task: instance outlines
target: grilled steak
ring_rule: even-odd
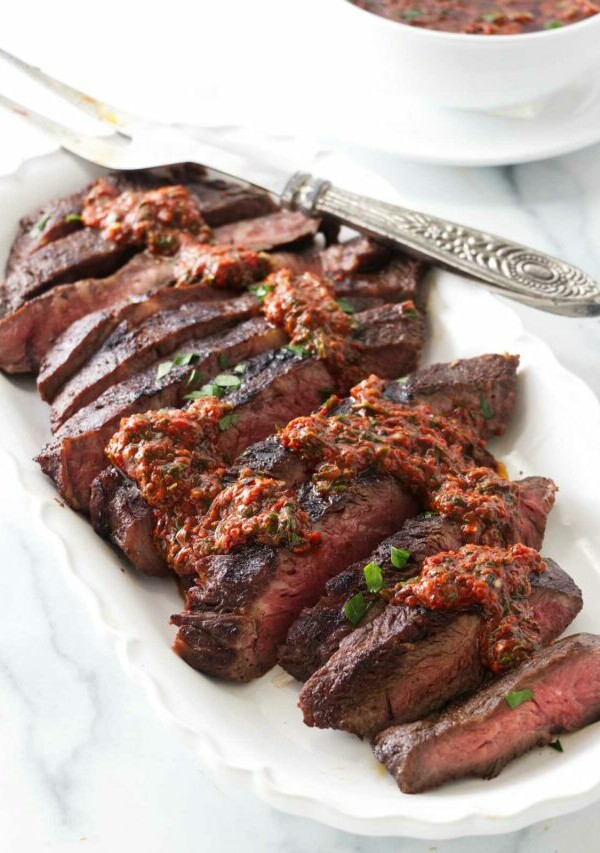
[[[232,222],[264,216],[277,210],[277,206],[272,197],[265,192],[238,184],[218,179],[214,180],[206,179],[198,182],[186,183],[187,188],[195,195],[198,201],[200,210],[205,220],[211,227],[216,228]]]
[[[335,285],[337,294],[342,297],[349,298],[368,298],[379,297],[388,302],[411,300],[421,305],[422,301],[419,287],[427,268],[423,262],[414,259],[401,257],[394,257],[387,266],[376,272],[358,273],[340,278],[336,278]]]
[[[227,397],[236,414],[236,422],[220,435],[217,450],[233,459],[247,446],[269,434],[277,425],[293,417],[310,412],[321,402],[320,388],[332,381],[324,364],[316,360],[301,359],[290,351],[284,349],[269,352],[248,361],[242,388]],[[157,563],[161,565],[163,572],[167,571],[155,548],[152,536],[153,514],[135,486],[110,467],[101,473],[92,485],[90,512],[93,525],[100,534],[113,540],[123,551],[137,569],[148,574],[156,574]]]
[[[260,302],[250,294],[231,300],[210,302],[206,300],[206,287],[193,287],[177,292],[157,295],[139,306],[138,315],[146,308],[150,315],[137,324],[122,320],[76,375],[67,382],[53,402],[51,418],[53,432],[77,411],[97,398],[108,388],[131,377],[161,357],[167,356],[190,339],[196,340],[255,316],[260,310]],[[153,312],[154,304],[170,303],[174,303],[173,309]]]
[[[322,545],[313,552],[297,554],[283,548],[277,549],[262,546],[246,547],[240,552],[208,557],[203,560],[203,584],[188,590],[185,612],[172,618],[173,623],[180,627],[174,646],[175,651],[191,665],[203,672],[232,680],[247,681],[263,674],[275,664],[277,647],[300,610],[317,599],[326,580],[358,556],[366,556],[377,542],[392,532],[403,519],[415,514],[417,507],[412,497],[393,479],[366,476],[358,479],[343,493],[324,500],[317,495],[309,483],[301,487],[299,493],[300,503],[308,512],[316,530],[322,534]]]
[[[485,674],[478,652],[479,615],[469,612],[451,614],[391,605],[372,621],[346,637],[328,661],[307,680],[300,695],[300,703],[306,724],[323,728],[337,728],[363,736],[370,736],[393,723],[415,720],[439,708],[452,699],[475,689],[481,684]],[[535,586],[531,601],[542,630],[543,641],[547,642],[560,635],[581,608],[581,594],[569,578],[555,564],[549,563],[549,571],[531,581]]]
[[[436,718],[388,728],[377,736],[374,742],[374,754],[386,766],[404,793],[416,793],[437,787],[448,781],[468,777],[492,778],[497,775],[510,761],[536,747],[548,745],[557,735],[578,730],[600,719],[600,636],[582,633],[564,638],[539,651],[526,663],[489,685],[462,704],[453,706]],[[505,697],[526,689],[532,691],[532,697],[512,709]]]
[[[412,405],[420,402],[428,405],[435,411],[452,416],[461,422],[469,424],[484,438],[502,432],[514,406],[518,356],[487,354],[476,358],[455,361],[449,364],[437,364],[421,368],[405,380],[390,382],[386,389],[386,397]],[[240,463],[257,471],[264,471],[290,485],[297,485],[309,476],[303,461],[299,456],[283,448],[276,437],[270,437],[263,442],[249,448],[240,459]],[[487,419],[481,414],[480,399],[484,393],[494,400],[494,416]],[[481,460],[481,464],[491,464],[491,458]],[[469,400],[475,409],[469,408]],[[395,375],[401,374],[400,368]]]
[[[4,304],[6,311],[16,310],[27,301],[53,285],[74,282],[88,276],[103,277],[112,273],[122,265],[134,252],[130,247],[105,240],[98,231],[90,229],[80,229],[39,249],[27,258],[25,263],[15,268],[9,275],[4,284]]]
[[[314,607],[303,612],[292,626],[284,644],[279,651],[279,664],[298,680],[304,681],[327,662],[338,648],[343,639],[356,629],[345,615],[343,609],[345,602],[360,591],[369,605],[369,609],[361,625],[374,620],[384,610],[385,602],[378,596],[368,592],[363,571],[365,561],[359,561],[329,581],[324,594]],[[411,577],[419,573],[420,565],[425,558],[439,552],[457,549],[464,543],[460,528],[455,522],[440,516],[428,514],[407,521],[401,530],[382,543],[369,559],[381,566],[386,586],[392,586],[404,576]],[[554,494],[546,481],[539,478],[531,477],[520,481],[521,521],[520,534],[524,543],[537,548],[541,545],[546,519]],[[390,558],[392,546],[409,552],[410,558],[402,573],[392,566]]]
[[[292,245],[312,237],[319,231],[319,220],[306,218],[301,212],[278,211],[267,215],[228,224],[215,229],[214,236],[216,243],[228,243],[245,247],[256,251],[272,249],[281,246]]]
[[[36,371],[45,355],[53,344],[73,323],[91,312],[106,308],[123,299],[131,298],[155,291],[169,283],[172,278],[172,265],[170,261],[152,257],[144,252],[133,258],[113,275],[102,279],[85,279],[72,284],[59,285],[27,302],[17,310],[0,319],[0,367],[9,372],[23,372]]]
[[[121,418],[132,413],[182,404],[184,395],[193,390],[219,371],[219,360],[226,357],[231,364],[282,344],[284,337],[281,331],[272,327],[263,318],[254,318],[228,331],[197,341],[188,342],[182,352],[192,351],[200,357],[194,366],[198,379],[189,383],[191,367],[187,366],[175,367],[159,380],[154,366],[107,390],[92,403],[80,410],[64,424],[51,443],[43,448],[37,459],[44,472],[53,479],[66,502],[75,509],[87,509],[91,483],[105,466],[104,447],[118,427]]]

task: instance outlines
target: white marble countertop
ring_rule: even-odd
[[[128,681],[106,639],[97,635],[81,603],[55,568],[60,558],[50,537],[31,540],[27,519],[11,503],[10,487],[0,489],[0,742],[4,771],[0,776],[0,833],[3,848],[20,853],[42,850],[159,851],[315,851],[479,853],[484,847],[490,853],[585,853],[598,848],[600,813],[598,806],[506,836],[435,842],[353,836],[272,810],[246,791],[216,787],[182,739],[156,718],[143,693]],[[478,170],[415,166],[369,151],[347,149],[361,162],[384,175],[413,207],[443,214],[519,239],[575,262],[600,280],[600,145],[556,160],[518,167]],[[4,47],[39,61],[71,81],[91,87],[91,67],[106,49],[110,30],[104,23],[91,41],[92,23],[65,18],[70,3],[52,4],[17,9],[1,39]],[[588,382],[600,397],[600,320],[568,320],[517,307],[526,327],[548,342],[564,365]],[[12,170],[22,158],[44,150],[45,142],[12,116],[0,114],[0,174]],[[135,79],[119,83],[118,71],[133,66],[115,50],[113,83],[102,93],[132,108]],[[52,51],[44,34],[52,18],[65,22],[65,32],[54,37]],[[73,29],[87,35],[88,65],[82,39],[72,41]],[[32,42],[30,17],[39,16]],[[150,24],[145,19],[139,26],[147,38]]]

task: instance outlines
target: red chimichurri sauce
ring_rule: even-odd
[[[413,26],[450,32],[493,35],[498,34],[516,34],[555,29],[577,22],[594,15],[600,11],[600,4],[594,0],[500,0],[403,0],[351,0],[355,5],[381,16]]]
[[[535,619],[530,602],[531,590],[530,575],[547,571],[546,563],[534,549],[518,544],[506,549],[474,545],[468,545],[455,552],[443,552],[424,560],[420,577],[398,586],[392,602],[413,607],[421,606],[431,610],[462,611],[476,607],[480,609],[483,618],[479,638],[479,648],[482,664],[498,675],[516,666],[532,654],[541,644],[540,628]]]
[[[180,246],[175,258],[174,275],[177,286],[197,284],[221,288],[243,289],[262,280],[271,273],[273,265],[269,255],[240,247],[227,245],[215,245],[201,242],[195,237],[182,233],[179,238]]]
[[[114,242],[144,247],[154,254],[173,255],[180,247],[180,232],[194,234],[199,241],[208,242],[211,238],[211,230],[204,220],[195,197],[181,185],[167,186],[145,192],[126,191],[121,193],[101,178],[94,185],[86,197],[82,213],[83,224],[89,227],[100,229],[105,238]]]

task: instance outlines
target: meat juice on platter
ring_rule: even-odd
[[[600,718],[600,685],[592,679],[578,706],[556,715],[552,698],[573,673],[595,664],[599,638],[584,635],[554,642],[582,608],[581,592],[562,568],[539,552],[557,486],[549,479],[535,476],[511,483],[485,443],[505,430],[515,403],[518,356],[497,353],[419,368],[426,332],[422,264],[362,236],[338,244],[336,223],[281,211],[267,194],[205,177],[202,170],[179,166],[165,173],[113,174],[20,220],[1,291],[0,366],[9,373],[37,373],[39,394],[50,404],[53,438],[37,458],[67,504],[89,516],[96,531],[117,546],[137,572],[176,579],[184,593],[184,609],[173,616],[175,652],[200,672],[243,683],[262,675],[278,662],[303,684],[299,704],[305,723],[373,738],[375,752],[405,792],[417,792],[466,775],[490,775],[519,754]],[[503,742],[481,759],[449,768],[442,758],[468,731],[483,736],[497,722],[521,735],[510,748]],[[467,29],[473,6],[423,3],[406,22],[427,27],[443,20],[456,30]],[[485,32],[517,32],[541,26],[551,13],[549,1],[511,15],[504,9]],[[572,4],[561,13],[571,20],[598,10]],[[402,3],[358,4],[389,15]]]
[[[509,35],[556,29],[581,21],[599,13],[600,5],[594,0],[535,0],[528,2],[516,0],[421,0],[363,0],[349,0],[355,5],[375,14],[412,26],[448,32],[493,35]]]

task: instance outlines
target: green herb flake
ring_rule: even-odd
[[[487,399],[484,395],[481,395],[479,401],[480,409],[485,419],[488,420],[494,416],[494,412],[491,407]]]
[[[38,235],[42,233],[47,225],[51,218],[50,214],[47,214],[39,219],[32,227],[30,233],[34,235]]]
[[[402,18],[409,20],[413,20],[418,18],[422,16],[422,11],[418,8],[409,8],[402,11],[401,14]]]
[[[355,313],[355,309],[353,305],[347,300],[343,298],[338,298],[336,301],[338,305],[344,313],[350,314]]]
[[[76,222],[82,222],[83,220],[81,215],[76,213],[69,213],[64,217],[64,221],[67,223]]]
[[[240,363],[236,365],[233,369],[235,373],[242,375],[246,373],[248,366],[247,362],[240,362]]]
[[[409,558],[410,558],[411,552],[405,549],[398,548],[394,546],[391,546],[390,560],[392,564],[395,568],[400,569],[404,568]]]
[[[554,741],[552,741],[547,745],[551,748],[560,753],[563,753],[564,751],[563,747],[560,740],[558,739]]]
[[[239,415],[232,413],[230,413],[223,416],[219,421],[219,427],[221,431],[224,431],[236,424],[239,418]]]
[[[173,360],[173,364],[177,366],[185,366],[196,363],[199,359],[199,355],[195,353],[186,353],[176,356]]]
[[[190,373],[185,384],[190,385],[195,383],[201,379],[201,372],[194,368]]]
[[[329,387],[319,389],[319,394],[323,403],[324,403],[330,398],[333,393],[333,389]]]
[[[372,593],[377,593],[383,588],[384,584],[383,576],[381,568],[376,562],[370,562],[364,567],[363,572],[368,591]]]
[[[482,20],[487,23],[494,23],[502,18],[502,12],[493,12],[491,13],[487,13],[482,15]]]
[[[267,285],[263,283],[251,285],[248,288],[249,291],[259,299],[262,300],[270,293],[273,291],[273,287],[271,285]]]
[[[242,379],[238,376],[231,374],[224,373],[216,376],[213,381],[215,385],[219,386],[221,388],[234,389],[238,388],[242,383]]]
[[[348,600],[344,605],[343,610],[345,616],[354,626],[358,625],[361,620],[366,613],[367,607],[363,594],[359,592]]]
[[[415,318],[419,316],[418,312],[414,309],[410,309],[402,312],[402,316],[406,318]]]
[[[554,29],[561,28],[565,25],[561,22],[556,20],[552,20],[552,21],[547,22],[543,25],[543,29],[546,30],[550,30]]]
[[[510,692],[505,695],[505,700],[511,710],[515,709],[523,703],[533,698],[533,691],[529,688],[523,688],[525,689]]]
[[[286,346],[286,348],[295,354],[303,358],[307,357],[309,353],[308,354],[308,349],[304,346],[297,344],[293,344],[291,343]]]
[[[218,363],[221,370],[227,370],[229,367],[229,361],[227,353],[221,352],[218,356]]]
[[[410,377],[407,375],[396,380],[396,384],[403,386],[407,384],[409,381]]]
[[[159,363],[157,368],[156,375],[157,380],[160,380],[166,376],[170,372],[174,365],[174,361],[171,360]]]
[[[219,398],[223,395],[224,391],[221,387],[213,383],[209,383],[204,385],[198,390],[191,392],[183,398],[187,400],[193,400],[202,398],[213,397]]]

